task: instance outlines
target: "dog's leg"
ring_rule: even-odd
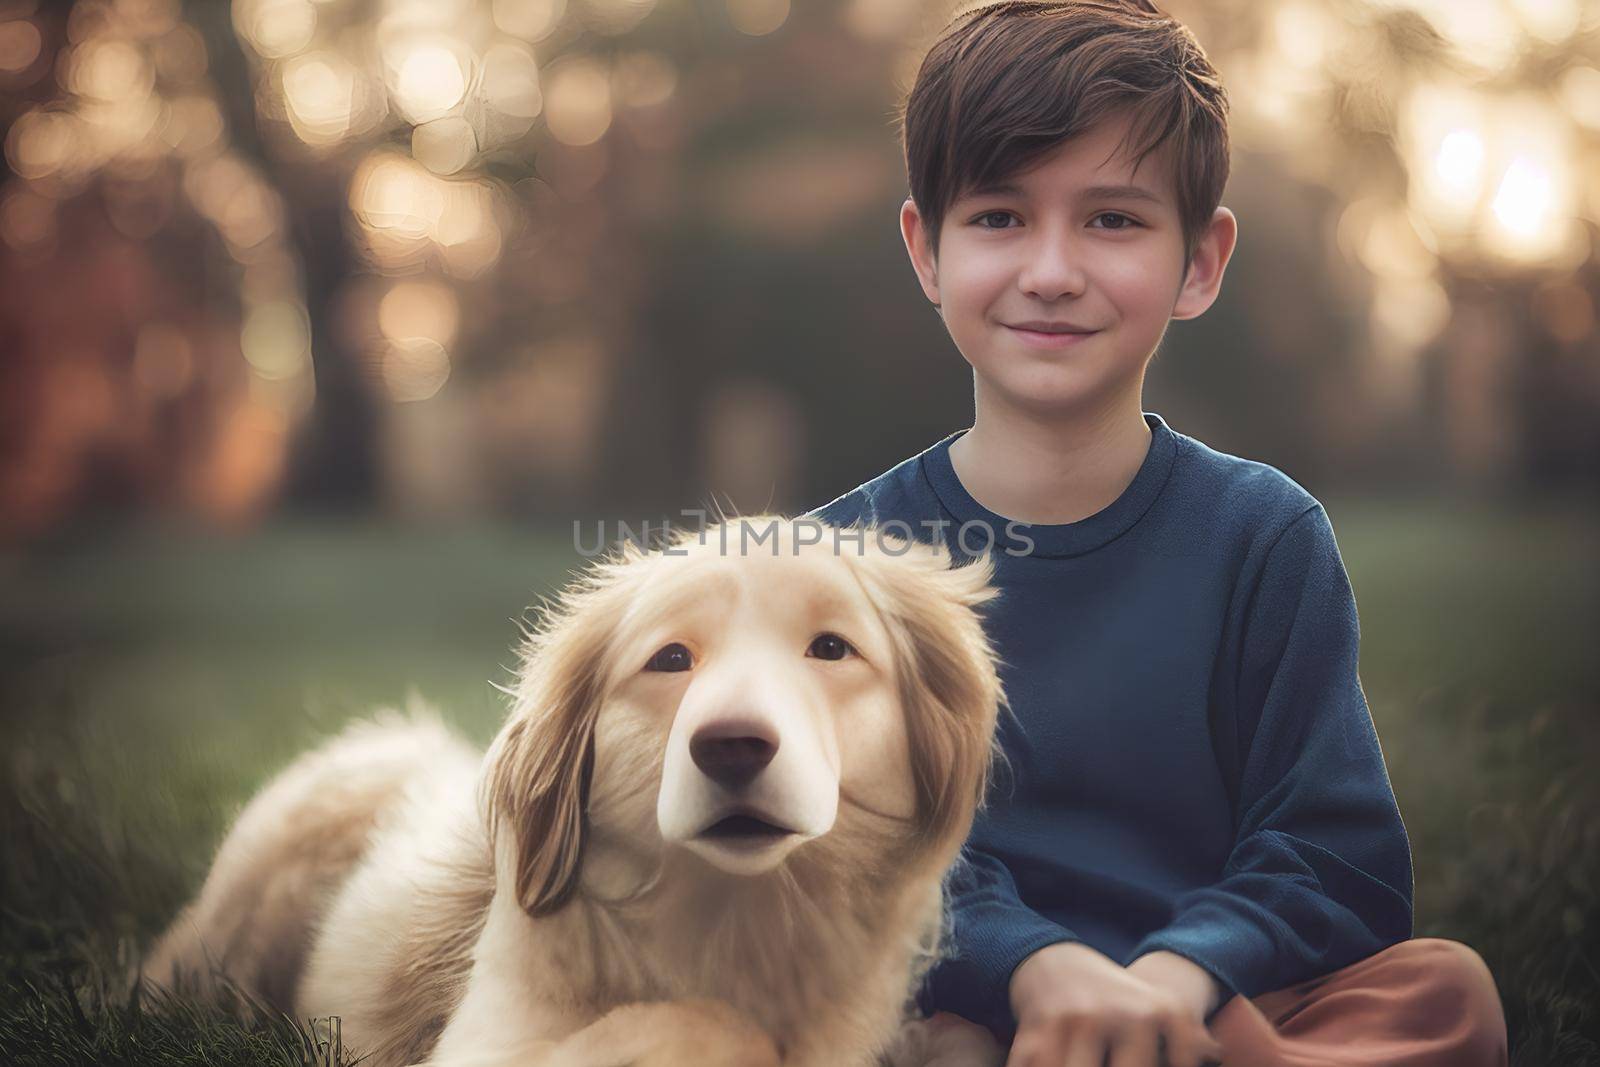
[[[462,1039],[463,1029],[447,1035],[432,1058],[415,1067],[782,1067],[781,1055],[769,1035],[747,1016],[721,1001],[697,999],[621,1006],[559,1042],[533,1038],[526,1027],[517,1027],[513,1017],[503,1016],[490,1048],[487,1040],[475,1044]]]
[[[1008,1054],[987,1028],[974,1024],[959,1016],[947,1013],[937,1013],[932,1018],[907,1020],[883,1061],[883,1067],[1002,1067]]]
[[[781,1057],[771,1037],[746,1015],[721,1001],[697,999],[671,1002],[626,1005],[617,1009],[561,1043],[540,1067],[761,1067],[781,1067]]]
[[[594,1021],[593,1013],[581,1011],[572,1001],[569,984],[560,967],[549,958],[538,927],[507,892],[495,893],[473,950],[471,968],[460,1003],[454,1009],[426,1063],[440,1067],[542,1067],[548,1053],[563,1039]]]

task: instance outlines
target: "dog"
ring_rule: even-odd
[[[244,808],[198,894],[157,944],[140,971],[149,984],[203,996],[231,986],[299,1018],[338,1016],[345,1046],[371,1067],[427,1062],[444,1065],[866,1067],[895,1052],[917,983],[936,959],[944,931],[944,876],[958,856],[989,780],[1003,695],[979,608],[996,594],[987,557],[956,567],[944,549],[871,528],[842,532],[811,521],[753,515],[677,534],[653,549],[628,543],[581,573],[545,607],[524,643],[506,723],[482,755],[421,708],[360,723],[290,766]]]

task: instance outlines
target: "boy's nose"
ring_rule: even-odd
[[[1086,284],[1082,261],[1082,252],[1073,243],[1059,237],[1042,237],[1033,242],[1018,279],[1019,288],[1026,294],[1046,301],[1081,294]]]

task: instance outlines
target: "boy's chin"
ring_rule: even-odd
[[[1113,389],[1088,367],[1044,364],[1029,366],[1010,365],[993,371],[975,367],[980,395],[991,400],[999,400],[1007,407],[1041,415],[1066,417],[1079,412],[1102,408]]]

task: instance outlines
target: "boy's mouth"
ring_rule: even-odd
[[[1059,348],[1071,346],[1093,336],[1099,331],[1083,330],[1061,326],[1043,328],[1046,324],[1036,324],[1040,327],[1006,324],[1006,328],[1024,342],[1034,347]]]
[[[1064,320],[1026,320],[1013,323],[1006,323],[1010,328],[1045,333],[1091,333],[1095,331]]]

